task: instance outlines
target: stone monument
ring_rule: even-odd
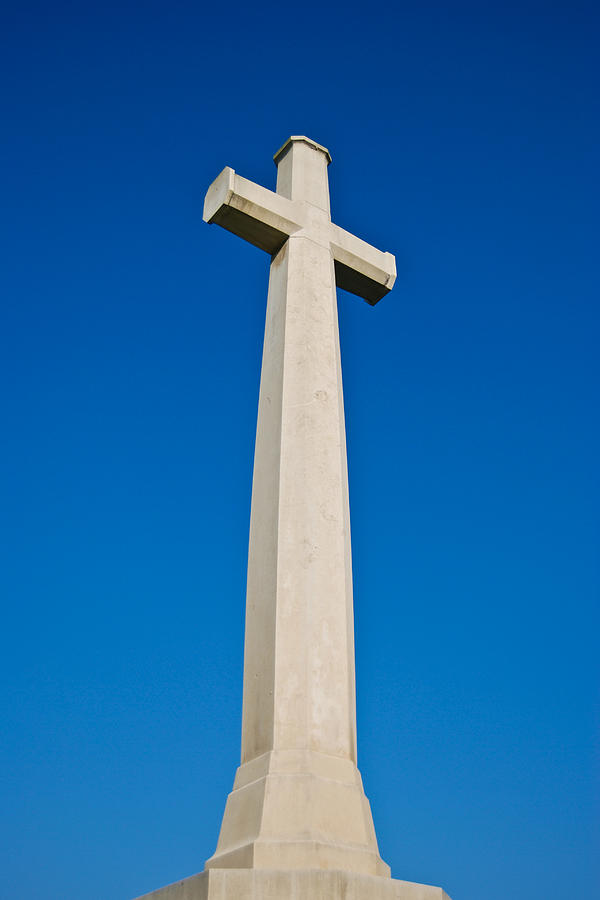
[[[217,847],[201,873],[144,896],[150,900],[449,900],[440,888],[390,879],[390,869],[379,854],[370,808],[357,766],[352,582],[347,465],[336,291],[336,284],[374,305],[394,286],[395,258],[376,249],[331,222],[327,168],[332,159],[327,149],[304,136],[292,136],[276,154],[277,192],[258,186],[226,167],[206,192],[203,220],[223,226],[271,255],[253,478],[247,588],[241,763],[226,805]]]

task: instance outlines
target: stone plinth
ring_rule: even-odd
[[[211,869],[148,894],[137,900],[450,900],[442,888],[382,877],[361,875],[337,870],[308,870],[294,871],[243,869]]]

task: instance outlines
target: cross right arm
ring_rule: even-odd
[[[365,299],[369,304],[374,305],[392,289],[396,278],[395,260],[392,254],[380,251],[362,240],[332,223],[330,244],[335,264],[336,282],[338,286]]]

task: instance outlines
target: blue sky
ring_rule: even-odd
[[[212,852],[239,755],[245,574],[253,447],[268,269],[267,256],[200,218],[204,191],[224,165],[274,188],[273,153],[290,134],[305,134],[329,147],[333,219],[398,258],[397,288],[375,308],[339,292],[353,533],[360,762],[382,853],[397,878],[442,884],[455,900],[558,900],[598,892],[598,661],[599,530],[598,13],[592,3],[321,4],[74,3],[34,4],[25,1],[2,11],[3,124],[1,244],[2,486],[0,588],[5,602],[0,659],[2,793],[0,897],[36,900],[124,900],[199,870]]]

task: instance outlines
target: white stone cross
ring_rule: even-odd
[[[294,136],[276,153],[277,193],[254,184],[226,167],[207,191],[203,219],[220,225],[269,253],[271,260],[254,466],[248,566],[241,764],[227,802],[217,849],[206,868],[283,869],[335,869],[389,877],[389,868],[379,856],[370,810],[357,767],[352,583],[346,446],[337,311],[336,284],[374,304],[392,288],[395,278],[394,256],[376,249],[331,222],[327,170],[331,157],[324,147],[305,137]]]
[[[227,166],[209,188],[205,200],[203,217],[206,222],[218,224],[270,254],[274,257],[290,237],[305,237],[322,246],[333,259],[337,286],[360,296],[373,305],[390,291],[396,278],[395,259],[390,253],[383,253],[331,222],[327,170],[331,157],[326,148],[303,136],[292,136],[274,156],[278,168],[276,193],[238,176],[233,169]]]

